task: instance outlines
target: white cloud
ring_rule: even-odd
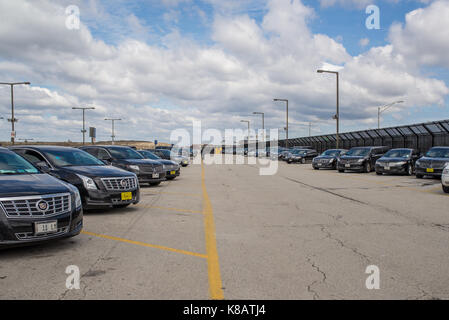
[[[329,121],[334,112],[335,98],[335,80],[329,75],[317,75],[316,70],[321,67],[336,68],[341,72],[342,117],[346,120],[356,120],[360,123],[368,123],[375,118],[375,107],[393,99],[407,99],[406,107],[442,104],[449,91],[445,82],[421,75],[418,63],[446,63],[444,57],[421,59],[416,50],[407,53],[401,44],[417,30],[419,34],[436,31],[432,28],[419,29],[412,18],[408,18],[406,25],[392,31],[392,45],[370,49],[358,57],[351,57],[341,43],[323,34],[313,34],[307,23],[316,17],[316,12],[298,0],[282,0],[270,1],[264,6],[267,11],[260,23],[239,11],[237,3],[231,2],[229,12],[222,8],[216,11],[211,32],[212,45],[198,44],[175,29],[163,39],[163,46],[151,45],[132,34],[115,44],[107,44],[94,37],[86,25],[82,24],[78,32],[65,29],[64,8],[51,1],[0,1],[0,78],[6,81],[25,80],[32,82],[33,87],[17,88],[16,101],[18,113],[25,114],[17,127],[18,132],[47,139],[80,139],[81,114],[70,109],[74,106],[93,105],[96,109],[88,113],[88,126],[97,126],[100,139],[108,139],[111,126],[102,119],[106,116],[118,116],[124,119],[117,127],[117,137],[140,139],[168,139],[170,130],[181,127],[188,128],[192,119],[202,120],[205,127],[229,128],[240,126],[240,119],[251,114],[255,109],[266,112],[267,127],[282,127],[284,122],[284,109],[272,103],[274,97],[289,97],[292,122],[317,121]],[[127,29],[131,28],[145,36],[146,25],[135,16],[127,14]],[[9,92],[6,87],[0,87],[0,114],[7,115],[9,111]],[[425,18],[435,15],[431,7],[420,14]],[[4,130],[0,134],[6,139],[8,133]],[[256,6],[252,1],[244,6]]]

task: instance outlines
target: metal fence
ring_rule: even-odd
[[[340,148],[347,149],[359,146],[384,146],[392,148],[413,148],[418,150],[423,153],[435,146],[449,146],[449,120],[441,120],[432,122],[394,127],[350,132],[340,134]],[[309,146],[320,152],[336,147],[336,134],[326,135],[289,139],[288,142],[289,147],[298,146]],[[286,140],[279,140],[279,146],[286,147]]]

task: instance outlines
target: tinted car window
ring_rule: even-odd
[[[81,150],[73,149],[69,149],[67,150],[45,150],[44,153],[48,158],[50,162],[51,162],[56,166],[62,167],[67,166],[100,166],[105,164],[90,154]]]
[[[390,150],[384,155],[385,157],[396,158],[409,158],[411,154],[410,150]]]
[[[449,149],[441,148],[433,148],[427,152],[426,157],[437,158],[449,158]]]
[[[105,150],[100,148],[98,150],[97,158],[101,160],[107,160],[111,158],[110,154]]]
[[[18,155],[14,153],[4,152],[0,152],[0,174],[35,174],[40,172],[27,161]]]
[[[21,155],[27,160],[32,163],[35,164],[38,162],[45,161],[45,159],[40,155],[36,152],[29,150],[24,150],[22,153],[20,149],[19,154]]]
[[[156,160],[160,160],[161,158],[149,151],[141,150],[142,151],[137,151],[145,157],[149,159]]]
[[[341,151],[335,150],[328,150],[324,152],[321,154],[324,156],[338,156],[340,152]]]
[[[370,151],[370,149],[364,148],[354,148],[350,150],[344,155],[349,156],[365,156],[369,155]]]
[[[110,147],[108,147],[108,150],[112,156],[113,157],[117,159],[144,159],[144,157],[136,151],[130,148]]]

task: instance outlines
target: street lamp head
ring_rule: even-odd
[[[24,82],[25,85],[30,85],[32,83],[28,82]]]
[[[317,73],[323,73],[325,71],[321,70],[317,70]]]

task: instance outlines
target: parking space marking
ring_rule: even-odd
[[[136,207],[143,208],[151,208],[164,210],[180,212],[186,213],[203,214],[203,212],[202,211],[198,211],[185,209],[175,208],[159,206],[149,205],[141,204],[137,204]]]
[[[149,195],[157,195],[161,194],[174,195],[178,195],[192,197],[196,197],[201,198],[202,196],[201,194],[191,193],[173,192],[158,192],[154,193],[154,192],[152,193],[144,193],[142,194]]]
[[[220,300],[224,299],[220,269],[219,263],[219,259],[216,242],[215,225],[214,223],[213,210],[207,191],[205,181],[205,170],[203,162],[201,164],[201,179],[203,198],[203,207],[204,223],[206,247],[208,268],[209,290],[211,299],[216,300]]]
[[[130,240],[117,237],[100,234],[98,234],[86,231],[83,230],[81,233],[87,235],[93,236],[95,237],[107,239],[136,245],[146,247],[163,250],[165,251],[169,251],[186,255],[207,259],[207,255],[203,254],[189,251],[172,248],[163,246],[145,243],[143,242]]]

